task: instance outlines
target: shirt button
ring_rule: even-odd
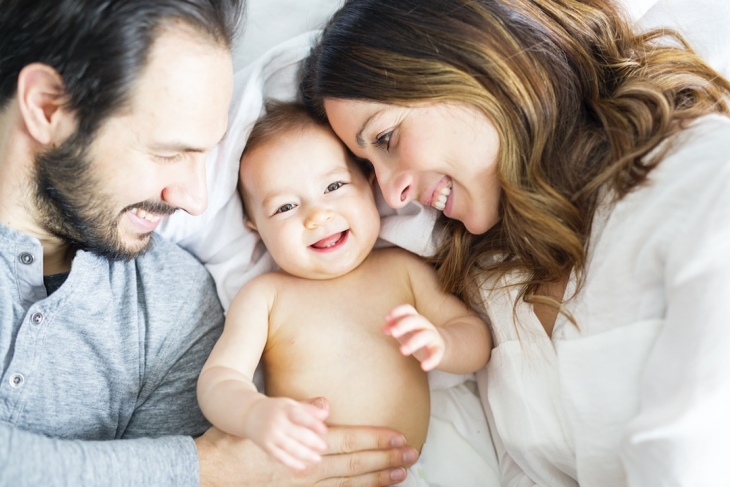
[[[22,264],[27,265],[31,265],[34,261],[34,256],[31,254],[27,252],[22,252],[19,256],[19,260]]]
[[[44,320],[44,316],[41,312],[37,312],[33,314],[32,314],[30,320],[31,318],[31,323],[35,325],[41,325]]]
[[[12,375],[9,380],[10,386],[13,388],[18,388],[22,387],[25,381],[25,379],[23,375],[18,373]]]

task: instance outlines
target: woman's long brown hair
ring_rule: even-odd
[[[573,269],[582,278],[594,214],[602,195],[609,193],[621,198],[644,181],[666,151],[646,157],[661,142],[697,117],[710,113],[729,113],[730,84],[696,55],[677,32],[667,29],[636,33],[617,6],[607,0],[350,0],[333,16],[305,64],[301,88],[305,103],[324,117],[323,101],[328,98],[355,99],[403,105],[425,102],[462,102],[481,108],[497,128],[501,144],[497,171],[502,185],[501,222],[482,235],[471,235],[459,221],[444,219],[444,240],[435,258],[445,289],[474,304],[483,278],[518,271],[521,298],[529,302],[544,301],[536,292],[540,285],[564,280]],[[559,301],[547,299],[552,306],[560,307]]]

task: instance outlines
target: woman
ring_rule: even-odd
[[[726,416],[730,404],[730,252],[730,84],[695,55],[678,34],[666,30],[636,34],[614,4],[598,0],[349,0],[331,19],[307,61],[301,88],[306,103],[330,123],[355,156],[371,161],[387,203],[396,208],[415,200],[443,211],[442,245],[435,259],[446,288],[484,310],[491,320],[496,345],[490,363],[478,377],[505,485],[590,486],[711,485],[723,483],[730,433]]]

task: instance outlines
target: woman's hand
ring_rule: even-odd
[[[400,350],[403,355],[414,355],[421,363],[421,368],[425,371],[432,370],[440,364],[444,356],[445,348],[445,341],[439,330],[430,321],[420,314],[410,305],[405,304],[396,307],[386,315],[386,324],[382,329],[383,333],[392,336],[398,340],[401,345]]]

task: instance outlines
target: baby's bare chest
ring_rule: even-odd
[[[363,283],[337,283],[316,281],[307,284],[289,288],[286,292],[279,294],[270,319],[269,343],[274,344],[283,341],[289,347],[304,346],[311,341],[317,342],[320,348],[323,343],[330,342],[341,345],[345,343],[356,344],[360,341],[379,340],[384,336],[380,330],[385,324],[385,317],[390,310],[401,304],[412,304],[413,299],[410,291],[402,286],[387,282],[374,286]]]

